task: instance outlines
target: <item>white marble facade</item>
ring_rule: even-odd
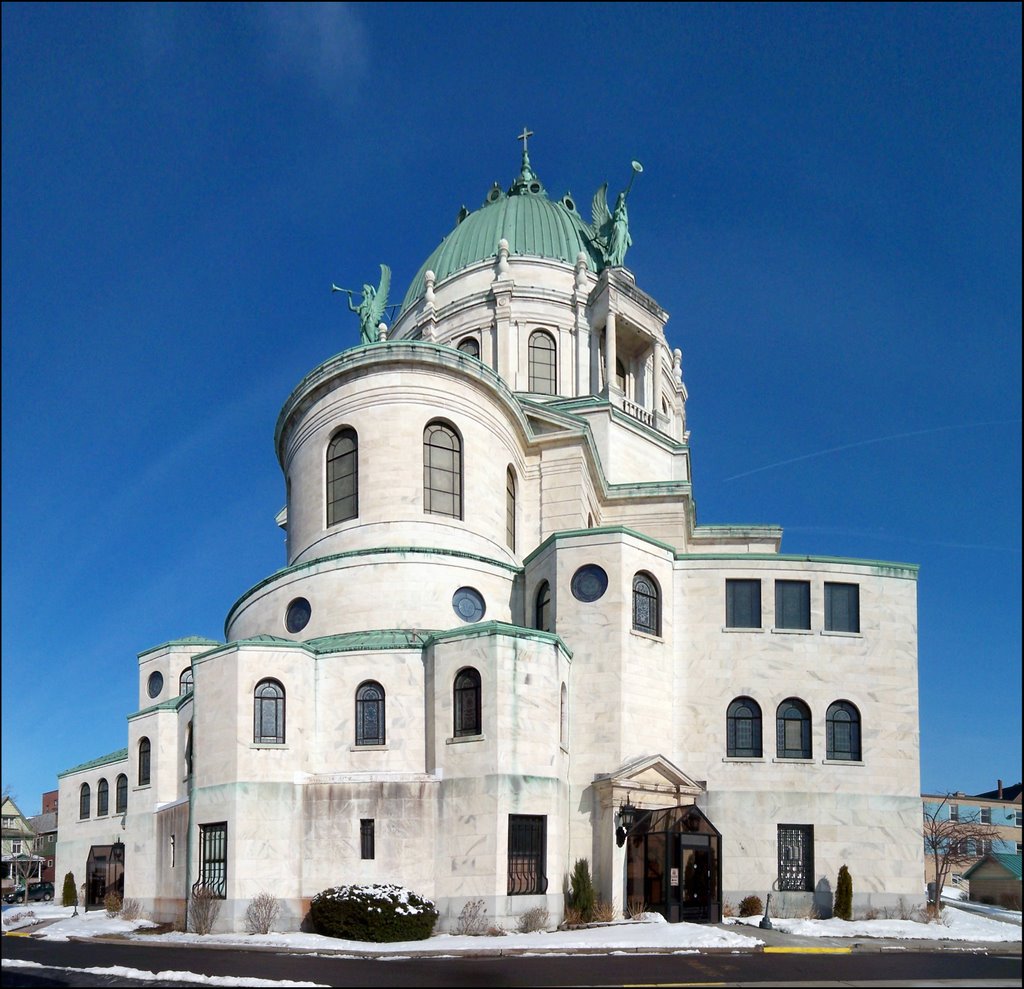
[[[82,877],[92,846],[124,842],[124,889],[157,920],[180,921],[192,886],[212,874],[203,829],[225,824],[220,927],[241,930],[249,898],[265,889],[282,899],[284,924],[298,928],[314,894],[330,885],[363,881],[398,882],[436,900],[447,927],[467,900],[484,899],[493,922],[512,926],[520,913],[541,903],[559,920],[569,871],[580,856],[588,859],[603,897],[624,907],[629,848],[616,844],[617,812],[625,800],[642,810],[696,806],[720,835],[718,904],[779,888],[781,826],[799,826],[810,844],[799,889],[780,893],[799,907],[827,900],[841,864],[850,866],[858,903],[881,906],[921,900],[916,566],[872,561],[785,556],[777,526],[699,526],[695,519],[681,360],[665,338],[667,315],[624,270],[550,244],[538,234],[536,247],[498,243],[440,277],[427,270],[383,341],[346,350],[312,370],[288,397],[277,424],[276,443],[287,491],[285,567],[244,593],[227,613],[225,642],[187,637],[139,654],[139,710],[128,715],[127,749],[61,773],[58,871]],[[426,510],[423,431],[434,421],[453,429],[461,444],[460,508],[453,516]],[[352,518],[330,525],[327,504],[329,446],[342,428],[357,435],[358,505]],[[736,698],[750,698],[760,707],[762,745],[730,756],[726,714]],[[356,691],[369,681],[383,688],[383,741],[358,745]],[[794,697],[809,711],[808,751],[777,749],[777,713]],[[278,739],[256,738],[253,692],[269,679],[283,692]],[[839,701],[859,715],[860,745],[831,756],[825,713]],[[454,683],[467,668],[479,676],[479,730],[456,730]],[[807,600],[807,628],[778,628],[774,593],[781,580]],[[727,581],[761,591],[757,620],[727,620]],[[536,841],[515,884],[510,876],[511,821],[528,822]],[[658,615],[649,627],[636,628],[634,577],[639,573],[656,589]],[[537,330],[555,345],[550,389],[531,366]],[[836,623],[825,598],[856,587],[856,613]],[[581,566],[605,573],[582,597],[572,589]],[[297,601],[308,604],[308,620],[292,633],[286,616]],[[466,587],[477,594],[477,610],[455,611],[454,595]],[[562,208],[541,192],[527,205],[539,215]],[[116,779],[127,776],[127,808],[116,808]],[[106,815],[95,804],[101,779],[110,789]],[[83,783],[90,787],[89,817],[78,813]],[[149,742],[149,777],[139,771],[143,741]]]

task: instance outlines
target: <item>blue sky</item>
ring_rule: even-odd
[[[630,270],[668,312],[670,344],[682,348],[699,522],[782,524],[784,551],[918,563],[923,788],[976,792],[1021,779],[1021,8],[1017,5],[398,4],[3,5],[3,337],[2,778],[30,813],[62,769],[125,745],[126,714],[136,707],[136,653],[189,633],[222,638],[224,614],[243,591],[284,564],[284,539],[273,521],[285,495],[272,444],[276,415],[292,387],[315,365],[358,341],[358,323],[329,285],[361,285],[390,263],[399,300],[423,259],[453,226],[459,206],[478,207],[495,179],[507,186],[518,170],[518,132],[530,127],[532,165],[553,196],[568,190],[585,203],[603,181],[622,187],[634,157],[645,166],[630,195]]]

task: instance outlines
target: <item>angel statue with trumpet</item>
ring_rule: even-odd
[[[619,267],[623,265],[626,252],[633,242],[628,227],[628,214],[626,202],[635,175],[643,171],[642,165],[636,160],[631,162],[632,174],[625,190],[618,194],[614,211],[609,210],[607,200],[608,183],[604,183],[594,196],[592,203],[592,219],[591,232],[593,241],[601,251],[605,264],[610,267]]]
[[[343,292],[347,294],[349,310],[358,314],[360,321],[361,344],[375,343],[378,338],[378,327],[386,309],[392,271],[388,265],[380,264],[381,276],[379,284],[376,289],[370,284],[363,284],[361,301],[357,305],[353,303],[354,290],[344,289],[332,284],[332,292]]]

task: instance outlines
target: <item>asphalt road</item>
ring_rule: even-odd
[[[753,953],[568,955],[402,959],[385,960],[233,949],[174,947],[103,942],[53,942],[5,936],[2,943],[3,959],[26,959],[47,966],[47,970],[3,967],[2,986],[190,986],[202,982],[132,979],[130,975],[88,974],[80,969],[120,967],[154,973],[175,972],[248,979],[313,982],[329,986],[575,986],[768,985],[971,985],[1021,985],[1021,956],[996,949],[982,954],[950,951],[862,952],[841,955]]]

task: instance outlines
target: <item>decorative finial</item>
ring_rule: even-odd
[[[523,142],[522,162],[521,169],[520,182],[529,182],[533,180],[535,176],[531,169],[527,146],[527,142],[529,137],[533,136],[534,132],[529,131],[525,126],[522,133],[516,137]]]
[[[529,137],[534,136],[534,132],[530,131],[524,126],[523,133],[516,138],[523,140],[523,153],[525,159],[528,153],[527,148],[527,141]]]
[[[498,261],[497,268],[499,277],[503,277],[508,273],[509,267],[508,263],[509,251],[509,244],[507,240],[503,238],[499,240],[498,251]]]
[[[677,348],[673,350],[673,375],[677,383],[682,383],[682,353],[681,349]]]

